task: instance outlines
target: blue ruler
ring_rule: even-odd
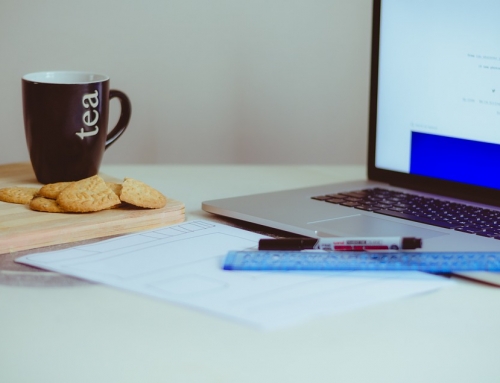
[[[500,252],[368,252],[331,252],[297,251],[230,251],[225,258],[223,266],[224,270],[272,270],[276,271],[297,270],[395,270],[399,271],[408,270],[444,273],[463,271],[485,271],[500,272]]]

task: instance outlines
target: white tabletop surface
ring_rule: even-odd
[[[107,382],[232,383],[263,382],[500,382],[500,364],[498,358],[500,343],[500,289],[458,280],[456,284],[438,291],[318,319],[281,331],[265,332],[187,308],[103,286],[46,273],[13,269],[0,272],[0,382]],[[187,219],[217,219],[201,210],[203,200],[364,178],[365,170],[360,166],[326,166],[130,165],[107,165],[100,170],[116,178],[133,177],[150,184],[168,196],[185,202]]]

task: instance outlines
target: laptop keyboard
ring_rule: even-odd
[[[477,235],[500,239],[500,211],[475,207],[469,205],[426,197],[379,188],[374,188],[312,197],[312,199],[372,212],[379,214],[408,220]]]

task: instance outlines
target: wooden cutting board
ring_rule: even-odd
[[[166,207],[159,209],[143,209],[130,207],[113,209],[92,213],[77,214],[61,213],[46,213],[33,211],[26,205],[7,203],[0,201],[0,254],[47,246],[121,234],[150,229],[182,222],[185,220],[185,213],[184,204],[179,201],[168,199]],[[30,163],[16,163],[12,164],[0,165],[0,188],[16,186],[42,187],[37,181]],[[106,175],[100,174],[106,181],[121,182],[123,181]]]

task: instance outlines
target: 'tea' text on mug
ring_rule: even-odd
[[[80,131],[75,133],[83,140],[86,137],[92,136],[96,135],[99,131],[98,125],[96,125],[99,119],[99,112],[92,108],[96,108],[99,104],[99,94],[97,89],[94,93],[86,94],[83,96],[82,101],[83,106],[87,109],[83,114],[82,119],[83,122],[86,127],[94,127],[94,130],[90,131],[87,131],[82,127]]]

